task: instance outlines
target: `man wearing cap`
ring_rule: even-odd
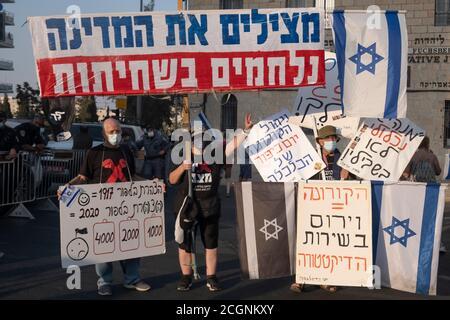
[[[44,127],[44,117],[41,115],[35,115],[34,119],[30,122],[21,124],[15,128],[19,143],[22,150],[26,151],[30,151],[39,153],[42,152],[45,147],[45,143],[40,133],[40,129]]]
[[[336,145],[340,138],[337,133],[336,128],[332,126],[325,126],[318,131],[318,135],[316,139],[317,143],[320,145],[322,157],[326,165],[326,167],[324,171],[326,180],[345,180],[349,179],[349,172],[337,165],[337,161],[338,161],[341,155],[340,151],[337,149]],[[313,177],[314,180],[320,179],[320,172],[318,175]]]
[[[325,180],[346,180],[350,178],[350,175],[348,171],[338,166],[337,163],[341,154],[336,145],[340,139],[334,126],[325,126],[319,130],[316,139],[317,142],[320,146],[322,157],[326,165],[324,172],[325,176]],[[293,291],[299,293],[303,290],[305,284],[299,283],[293,283],[290,288]],[[333,293],[337,291],[337,286],[320,285],[321,288],[329,292]],[[313,180],[321,180],[321,172],[310,178]]]

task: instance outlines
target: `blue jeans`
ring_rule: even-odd
[[[160,159],[161,158],[157,158],[155,159],[149,160],[145,160],[143,168],[141,175],[146,179],[155,179],[153,178],[163,179],[164,177],[163,171],[164,169],[164,160]]]
[[[132,259],[119,261],[121,265],[123,271],[124,277],[124,284],[129,285],[134,284],[140,280],[139,272],[140,260],[139,258]],[[107,263],[101,263],[95,265],[96,272],[99,277],[97,284],[98,284],[98,287],[105,285],[111,285],[113,280],[113,265],[112,261]]]

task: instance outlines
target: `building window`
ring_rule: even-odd
[[[237,98],[232,94],[227,94],[222,97],[221,118],[221,130],[224,131],[227,129],[237,129]]]
[[[223,9],[242,9],[243,7],[243,0],[220,0],[220,8]]]
[[[450,0],[436,0],[435,19],[435,25],[438,26],[450,26]]]
[[[445,105],[444,124],[444,148],[450,148],[450,100],[446,100],[448,101],[445,101]]]
[[[289,8],[300,8],[307,7],[307,0],[286,0],[286,7]]]

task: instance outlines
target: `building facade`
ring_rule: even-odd
[[[0,49],[14,48],[13,37],[11,33],[7,32],[7,26],[14,26],[14,14],[4,9],[4,3],[14,3],[16,0],[0,0]],[[13,71],[14,69],[12,61],[0,59],[0,71]],[[13,93],[13,84],[0,82],[0,93]]]
[[[303,7],[321,7],[330,13],[333,9],[360,10],[365,10],[372,5],[378,6],[382,10],[405,10],[408,29],[409,50],[408,79],[408,108],[407,117],[425,130],[431,141],[431,148],[438,157],[443,167],[444,155],[450,152],[450,1],[444,0],[313,0],[188,0],[188,10],[258,8]],[[284,89],[282,90],[266,90],[255,92],[239,92],[191,95],[191,102],[195,114],[202,106],[213,127],[222,129],[238,127],[242,128],[245,114],[249,111],[257,121],[284,108],[292,111],[297,89]],[[331,30],[327,27],[325,45],[326,50],[334,50]]]

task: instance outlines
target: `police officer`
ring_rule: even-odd
[[[8,161],[15,160],[17,156],[18,147],[16,134],[14,130],[6,126],[6,121],[7,117],[5,112],[0,112],[0,161]],[[14,182],[15,182],[14,175],[16,174],[15,170],[12,170],[10,165],[6,166],[0,166],[0,190],[2,190],[2,194],[0,196],[0,211],[5,212],[10,208],[3,205],[12,202],[13,198]]]
[[[7,117],[5,112],[0,112],[0,160],[10,160],[16,158],[17,155],[18,143],[15,131],[13,129],[6,126],[6,121]]]
[[[32,121],[28,123],[24,123],[20,125],[15,128],[20,147],[23,151],[30,151],[39,153],[42,152],[45,147],[45,143],[40,133],[40,129],[44,127],[44,121],[45,123],[44,117],[40,115],[36,115]]]
[[[165,138],[159,131],[152,128],[148,127],[145,132],[143,137],[136,142],[137,149],[139,150],[144,146],[145,154],[145,159],[143,169],[142,176],[147,179],[152,179],[157,178],[162,180],[164,176],[164,158],[167,151],[170,146],[168,142]]]

